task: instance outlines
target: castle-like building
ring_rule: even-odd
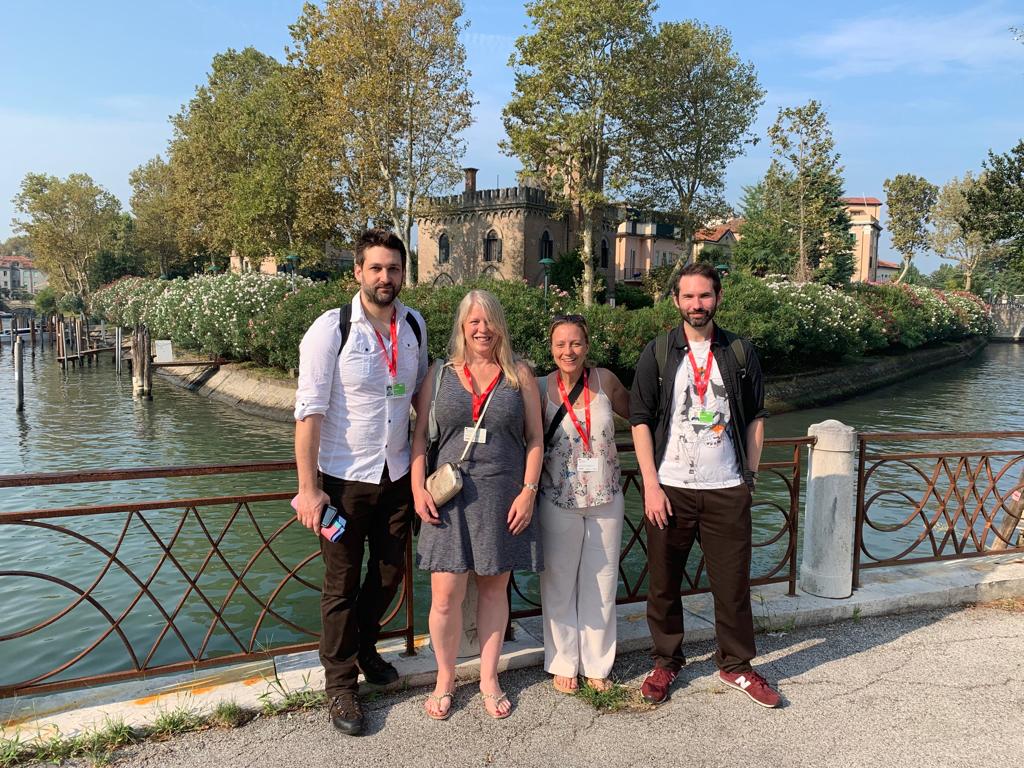
[[[465,168],[465,190],[459,194],[432,198],[416,221],[418,236],[419,284],[451,284],[479,276],[526,280],[529,284],[542,285],[544,276],[543,260],[578,248],[580,223],[579,212],[560,213],[542,188],[526,185],[494,189],[477,190],[477,168]],[[676,227],[623,205],[608,205],[604,210],[595,229],[595,273],[603,275],[613,297],[615,282],[638,283],[653,267],[676,263],[679,258],[697,259],[702,252],[713,253],[714,262],[730,262],[733,248],[742,237],[742,218],[729,219],[697,233],[688,245]],[[881,201],[872,197],[843,198],[851,217],[851,230],[855,236],[853,281],[875,281],[888,272],[889,263],[878,261]]]

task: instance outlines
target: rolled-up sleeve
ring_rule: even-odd
[[[339,309],[333,309],[321,315],[308,329],[300,344],[299,374],[295,402],[294,419],[299,422],[311,414],[326,414],[330,400],[334,379],[338,371],[340,346]]]
[[[656,342],[650,341],[641,354],[638,360],[630,395],[630,425],[635,426],[646,424],[653,433],[656,428],[659,400],[660,395],[657,366],[654,348]]]

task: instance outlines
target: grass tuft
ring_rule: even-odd
[[[284,692],[280,699],[274,700],[268,695],[262,698],[262,712],[267,715],[277,715],[290,712],[310,710],[319,708],[327,704],[327,699],[324,692],[305,689]]]
[[[12,768],[20,764],[26,754],[27,750],[21,741],[19,736],[12,739],[0,739],[0,768]]]
[[[241,726],[251,719],[251,713],[244,709],[238,704],[234,700],[219,702],[209,717],[210,723],[215,726],[223,728],[233,728]]]
[[[617,683],[613,683],[607,691],[600,691],[583,682],[576,691],[575,696],[602,712],[616,712],[629,709],[649,709],[650,707],[637,693]]]
[[[180,706],[176,709],[162,712],[154,722],[149,732],[152,737],[159,740],[166,739],[176,735],[200,729],[206,725],[205,719],[196,712],[184,706]]]

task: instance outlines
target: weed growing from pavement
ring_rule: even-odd
[[[37,762],[59,764],[75,758],[85,758],[90,766],[101,766],[109,764],[114,753],[119,747],[137,742],[138,734],[121,720],[107,720],[103,728],[71,737],[63,737],[58,730],[53,736],[32,743],[21,742],[20,738],[0,740],[0,768],[7,768]]]
[[[152,737],[158,740],[166,739],[178,734],[194,731],[205,726],[208,722],[199,713],[184,706],[181,706],[175,709],[162,712],[154,722],[149,733]]]
[[[310,689],[308,674],[303,677],[303,684],[301,688],[289,691],[275,671],[273,679],[266,679],[271,689],[260,696],[262,712],[267,715],[274,715],[297,711],[301,711],[319,708],[327,704],[327,698],[324,692]]]
[[[584,683],[576,691],[575,696],[601,712],[616,712],[624,710],[650,709],[651,705],[645,702],[637,691],[632,690],[618,683],[613,683],[606,691],[601,691]]]
[[[250,712],[244,709],[238,704],[232,700],[218,703],[209,717],[210,724],[222,728],[234,728],[244,724],[250,720],[252,716]]]
[[[861,606],[854,606],[852,614],[852,621],[856,623],[860,621],[861,617]]]

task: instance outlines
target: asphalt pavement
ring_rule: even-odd
[[[636,694],[651,662],[644,652],[619,657],[612,675],[633,692],[634,704],[614,713],[602,713],[582,699],[554,692],[548,675],[536,667],[503,673],[502,682],[516,708],[510,718],[495,722],[484,711],[475,681],[467,681],[456,693],[452,718],[443,722],[429,721],[422,709],[427,688],[373,696],[366,702],[367,734],[354,739],[334,732],[324,709],[256,719],[237,729],[204,731],[120,749],[113,764],[148,768],[364,766],[427,768],[457,766],[536,766],[579,767],[736,766],[1024,766],[1024,601],[1019,599],[980,607],[955,608],[865,619],[758,635],[758,670],[779,686],[785,705],[768,711],[715,681],[711,642],[685,646],[689,662],[676,681],[670,701],[656,708],[644,706]]]

